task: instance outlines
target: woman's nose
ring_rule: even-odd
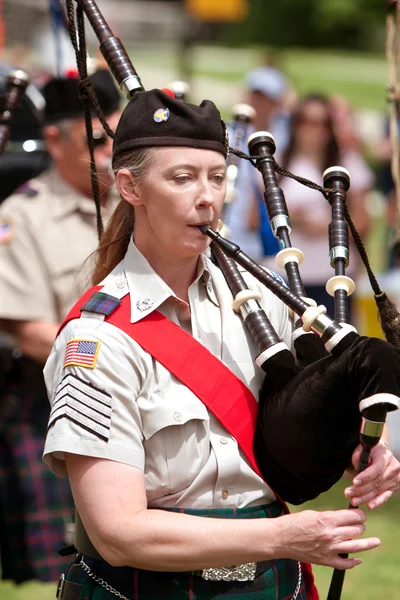
[[[199,180],[199,187],[197,195],[196,202],[197,206],[201,207],[202,206],[211,206],[214,202],[214,196],[211,184],[209,180]]]

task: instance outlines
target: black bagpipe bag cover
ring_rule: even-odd
[[[254,449],[259,468],[265,480],[282,499],[293,504],[300,504],[316,497],[336,483],[350,464],[352,453],[358,444],[361,419],[359,404],[363,399],[384,403],[387,394],[400,396],[400,350],[378,338],[363,337],[351,331],[333,350],[331,354],[305,367],[282,387],[273,382],[273,368],[266,375],[260,394],[259,408],[254,441]],[[392,410],[394,406],[389,404],[387,409]]]

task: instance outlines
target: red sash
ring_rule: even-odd
[[[121,303],[105,320],[126,333],[165,367],[198,397],[217,418],[237,441],[254,471],[261,477],[253,452],[253,441],[258,405],[254,395],[240,379],[216,357],[190,335],[159,312],[154,311],[135,323],[130,323],[130,295],[125,295]],[[75,304],[60,327],[57,335],[70,320],[80,317],[80,311],[83,305],[95,291],[100,291],[98,287],[90,290]]]
[[[139,344],[195,394],[216,417],[235,439],[255,472],[261,477],[253,451],[253,442],[258,406],[256,399],[246,385],[216,357],[190,335],[159,312],[154,311],[135,323],[130,323],[130,295],[127,294],[113,313],[105,317],[105,321],[122,330]],[[86,292],[70,311],[60,327],[57,336],[68,322],[80,317],[82,307],[95,291],[99,291],[102,287],[94,287]],[[304,576],[309,600],[318,600],[318,594],[314,584],[310,565],[302,562]],[[284,502],[274,493],[289,512]]]

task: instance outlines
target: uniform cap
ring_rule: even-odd
[[[260,67],[253,70],[248,73],[245,81],[247,88],[251,91],[258,91],[262,93],[266,96],[276,101],[280,101],[286,92],[287,88],[287,81],[283,74],[278,70],[272,67],[265,67]]]
[[[46,101],[45,114],[45,121],[47,124],[56,122],[64,119],[77,118],[82,118],[84,115],[84,106],[82,101],[79,96],[79,78],[75,77],[62,77],[50,80],[44,87],[42,91]],[[100,69],[91,75],[92,84],[102,110],[106,117],[119,109],[121,98],[120,94],[116,87],[114,80],[110,72],[106,69]]]
[[[113,154],[114,158],[123,152],[137,148],[160,146],[179,146],[213,150],[222,153],[226,158],[227,152],[225,127],[218,110],[214,103],[208,100],[203,100],[200,106],[190,104],[172,97],[157,88],[149,91],[136,92],[125,108],[119,122],[114,139]]]

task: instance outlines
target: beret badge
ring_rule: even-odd
[[[156,123],[160,123],[165,122],[169,119],[170,113],[170,112],[168,108],[159,108],[154,112],[153,119]]]

